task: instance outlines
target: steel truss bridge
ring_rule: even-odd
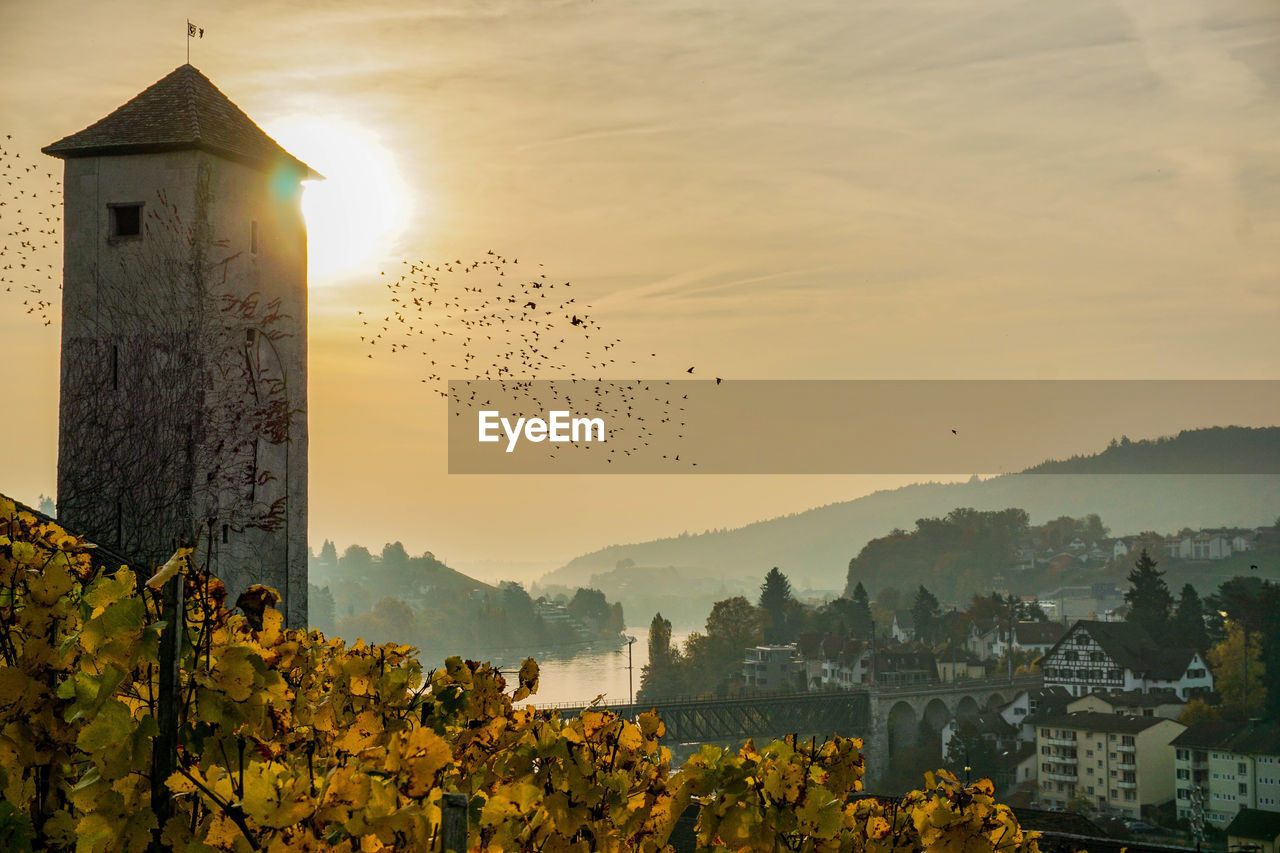
[[[744,740],[748,737],[775,738],[788,734],[809,735],[857,735],[867,730],[871,723],[869,694],[865,692],[831,691],[732,697],[684,697],[629,704],[595,704],[539,705],[538,709],[557,709],[563,718],[572,718],[588,707],[609,711],[627,718],[655,709],[667,728],[664,741],[670,743],[712,743]]]

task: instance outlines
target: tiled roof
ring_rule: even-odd
[[[1076,712],[1067,714],[1037,715],[1036,721],[1037,725],[1054,726],[1061,728],[1113,733],[1136,734],[1158,724],[1172,721],[1157,717],[1135,716],[1096,712]]]
[[[1065,625],[1055,622],[1018,622],[1015,627],[1015,635],[1017,643],[1024,645],[1051,645],[1060,640],[1066,631]]]
[[[1002,736],[1012,735],[1016,733],[1016,728],[1002,717],[998,712],[988,711],[957,719],[957,731],[966,733],[987,734]]]
[[[1225,752],[1252,755],[1280,755],[1280,722],[1254,721],[1243,723],[1236,721],[1202,721],[1193,724],[1170,743],[1175,746],[1209,749],[1219,749]]]
[[[1240,810],[1227,829],[1228,836],[1273,842],[1280,836],[1280,812],[1265,811],[1246,807]]]
[[[1148,677],[1160,680],[1175,681],[1183,675],[1196,652],[1192,649],[1164,648],[1155,643],[1147,632],[1138,625],[1122,621],[1112,622],[1081,620],[1076,623],[1049,653],[1056,651],[1078,629],[1084,629],[1117,665],[1130,670],[1146,673]]]
[[[287,152],[264,132],[197,69],[188,64],[179,67],[101,120],[42,149],[44,153],[61,158],[68,158],[199,149],[260,168],[283,164],[301,173],[304,178],[321,178],[319,174]]]
[[[951,646],[936,654],[936,658],[937,662],[956,663],[979,664],[980,662],[973,654],[963,649]]]
[[[1113,707],[1152,708],[1162,705],[1174,704],[1178,705],[1185,704],[1184,700],[1172,693],[1152,692],[1143,692],[1136,690],[1111,693],[1095,692],[1088,695],[1101,699]]]

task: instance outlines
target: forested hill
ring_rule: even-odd
[[[1280,428],[1216,427],[1182,432],[1175,436],[1148,440],[1132,441],[1124,437],[1114,441],[1101,453],[1089,456],[1077,456],[1064,460],[1047,461],[1022,472],[1032,474],[1197,474],[1212,473],[1233,474],[1280,473]]]
[[[756,579],[774,565],[783,568],[796,586],[836,590],[844,588],[848,562],[867,542],[896,528],[911,530],[919,518],[942,517],[959,506],[992,511],[1015,507],[1026,510],[1035,525],[1063,515],[1078,517],[1099,513],[1115,535],[1150,530],[1173,532],[1184,527],[1272,524],[1280,512],[1280,475],[1204,474],[1162,474],[1158,476],[1132,473],[1135,459],[1145,458],[1156,472],[1171,470],[1169,461],[1184,455],[1183,470],[1206,470],[1218,461],[1236,458],[1243,446],[1259,460],[1275,460],[1280,452],[1280,428],[1256,429],[1223,428],[1191,431],[1157,442],[1121,442],[1093,456],[1044,464],[1028,472],[953,484],[923,483],[887,491],[733,529],[609,547],[579,557],[544,578],[544,582],[569,586],[586,583],[592,575],[614,569],[619,560],[630,559],[639,567],[689,567],[710,571],[727,578]]]

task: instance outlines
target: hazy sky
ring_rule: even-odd
[[[327,209],[350,211],[355,244],[345,272],[330,254],[314,261],[311,283],[311,538],[378,545],[391,538],[475,570],[496,563],[553,564],[600,545],[740,523],[854,496],[907,477],[450,477],[445,474],[444,408],[420,382],[421,362],[364,357],[355,311],[385,305],[377,274],[407,258],[476,258],[493,248],[572,281],[604,327],[650,358],[649,375],[678,376],[687,365],[732,378],[1276,378],[1280,358],[1280,8],[1271,0],[937,0],[550,2],[226,2],[201,4],[0,0],[0,133],[36,161],[39,147],[94,122],[184,61],[184,18],[204,28],[191,60],[268,132],[331,178]],[[0,293],[0,357],[10,378],[2,435],[11,451],[0,490],[31,501],[55,486],[58,327],[34,324],[11,294]]]

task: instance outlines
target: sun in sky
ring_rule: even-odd
[[[325,176],[325,180],[306,183],[302,204],[308,232],[309,278],[313,284],[322,284],[355,274],[372,271],[390,255],[402,236],[410,204],[394,158],[375,133],[344,120],[326,117],[291,116],[272,123],[264,129],[287,150]]]

